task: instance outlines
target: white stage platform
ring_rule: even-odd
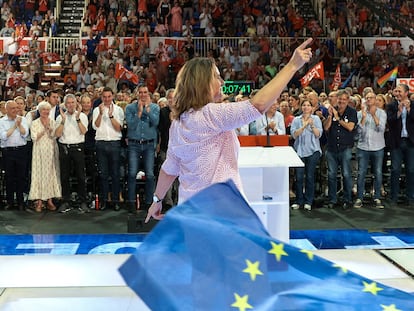
[[[0,256],[0,287],[4,288],[0,297],[0,311],[17,311],[61,311],[65,310],[90,311],[114,310],[125,311],[145,311],[150,309],[126,286],[118,272],[119,267],[130,255],[37,255],[35,256]],[[407,292],[414,292],[414,279],[404,271],[414,272],[414,249],[382,250],[358,250],[316,250],[315,254],[332,261],[363,276]]]

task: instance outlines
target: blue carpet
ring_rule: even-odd
[[[105,254],[126,254],[133,253],[143,240],[145,236],[144,234],[101,234],[79,235],[46,235],[0,235],[0,255],[27,255],[50,254],[58,255]],[[291,244],[300,248],[312,250],[321,249],[350,249],[361,248],[378,249],[401,248],[414,248],[414,228],[409,229],[390,229],[379,232],[371,232],[364,230],[321,230],[291,231]]]

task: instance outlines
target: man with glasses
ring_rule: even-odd
[[[351,167],[352,149],[354,142],[354,129],[357,123],[357,114],[356,110],[348,105],[350,95],[344,90],[337,91],[338,102],[336,106],[330,106],[328,110],[328,116],[324,124],[324,129],[327,133],[327,148],[326,155],[328,167],[328,207],[333,209],[338,202],[337,197],[337,178],[338,168],[340,165],[342,174],[344,191],[342,209],[349,209],[352,205],[352,171]]]
[[[382,180],[382,168],[385,143],[384,134],[387,116],[384,110],[377,108],[376,103],[376,96],[374,92],[368,92],[365,97],[365,104],[357,114],[358,120],[358,126],[359,136],[357,144],[358,175],[357,180],[357,198],[354,204],[354,208],[361,208],[363,204],[363,199],[365,187],[365,179],[369,162],[371,165],[371,170],[374,176],[374,194],[373,199],[375,207],[380,209],[385,208],[380,199]]]

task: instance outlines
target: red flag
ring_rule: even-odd
[[[43,52],[39,55],[41,56],[45,64],[46,63],[53,63],[60,60],[60,55],[56,53],[48,52]]]
[[[21,56],[29,53],[30,51],[29,47],[26,45],[21,45],[17,50],[15,54],[17,56]]]
[[[12,87],[18,85],[18,83],[22,80],[23,74],[23,72],[11,72],[13,73],[9,73],[7,77],[6,84],[7,87]]]
[[[25,34],[25,30],[23,26],[24,25],[16,25],[15,27],[16,41],[19,42],[24,39]]]
[[[117,62],[115,72],[115,77],[116,79],[120,79],[127,80],[137,85],[139,81],[138,76],[132,72],[128,70],[123,66]]]
[[[324,69],[323,62],[321,61],[311,68],[301,79],[301,83],[302,87],[306,87],[311,81],[314,77],[315,78],[323,80],[324,78]]]
[[[332,84],[330,85],[330,89],[333,90],[337,90],[342,83],[340,68],[340,64],[338,64],[336,69]]]

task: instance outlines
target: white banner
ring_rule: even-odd
[[[396,81],[396,85],[401,84],[405,84],[409,86],[409,92],[412,93],[414,92],[414,78],[397,78]]]

